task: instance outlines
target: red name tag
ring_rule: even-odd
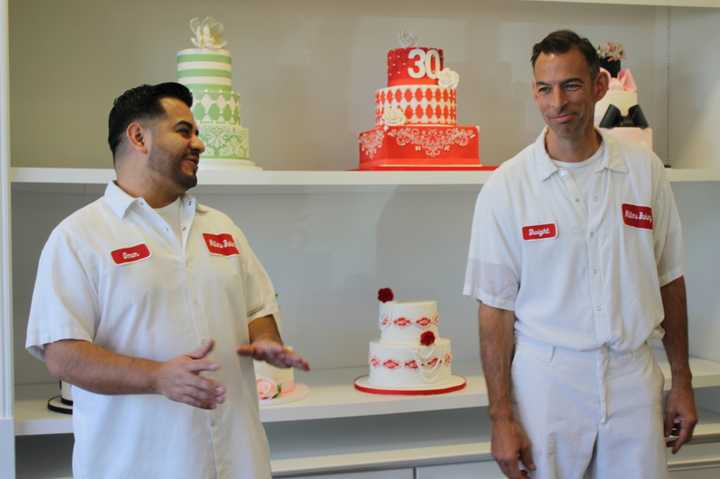
[[[629,226],[644,229],[653,229],[653,219],[651,207],[633,205],[629,204],[622,204],[622,214],[624,223]]]
[[[239,251],[235,245],[235,241],[232,235],[227,233],[215,234],[203,233],[203,237],[206,243],[208,249],[211,254],[226,256],[238,255]]]
[[[111,255],[114,262],[119,265],[136,262],[147,258],[150,256],[150,252],[146,244],[140,244],[131,247],[123,248],[112,251]]]
[[[557,226],[553,223],[548,224],[537,225],[529,226],[522,227],[523,240],[537,240],[542,239],[553,238],[557,237]]]

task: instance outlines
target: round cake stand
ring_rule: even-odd
[[[392,387],[394,388],[370,386],[368,382],[369,376],[364,376],[357,378],[354,382],[354,387],[359,391],[372,394],[397,395],[427,395],[444,394],[462,390],[467,384],[467,380],[461,376],[452,376],[449,380],[442,383],[430,385],[423,387],[416,387],[418,386],[404,388],[400,387]]]
[[[71,415],[73,411],[72,405],[67,403],[62,400],[61,396],[58,395],[53,397],[48,400],[47,407],[50,411]]]
[[[281,393],[277,398],[263,400],[259,400],[259,404],[261,408],[272,407],[278,405],[285,404],[301,400],[308,396],[310,389],[307,385],[298,383],[296,383],[294,389],[288,393]]]

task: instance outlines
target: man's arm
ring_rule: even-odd
[[[249,323],[249,335],[250,343],[239,346],[235,351],[241,356],[251,357],[256,360],[265,361],[274,366],[282,368],[294,367],[307,371],[309,370],[309,364],[305,359],[290,348],[285,347],[277,327],[274,317],[271,314],[254,320]]]
[[[119,394],[161,394],[172,400],[205,409],[212,409],[224,401],[225,388],[211,379],[198,375],[204,371],[213,371],[219,368],[218,364],[206,359],[215,344],[211,341],[191,353],[162,362],[117,354],[86,341],[76,340],[62,340],[45,345],[45,358],[48,369],[53,376],[84,389],[100,394],[114,395]]]
[[[666,437],[678,435],[676,440],[668,442],[674,455],[686,443],[692,438],[694,428],[698,419],[692,386],[692,375],[689,364],[688,327],[686,294],[684,277],[680,277],[661,288],[661,294],[665,316],[662,326],[665,331],[663,343],[671,367],[671,388],[666,400],[664,427]]]
[[[518,461],[522,462],[528,470],[535,470],[530,451],[530,443],[524,430],[514,416],[512,404],[511,385],[511,366],[514,343],[514,312],[500,309],[481,304],[479,308],[479,324],[480,346],[482,365],[488,392],[489,404],[489,413],[492,424],[492,435],[491,442],[492,454],[504,474],[511,479],[527,477],[527,473],[520,471]]]

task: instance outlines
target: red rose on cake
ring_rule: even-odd
[[[383,288],[378,291],[378,300],[383,303],[391,301],[394,299],[394,295],[392,290],[389,288]]]
[[[431,331],[425,331],[427,332],[423,332],[420,336],[420,343],[425,346],[428,346],[433,345],[436,339],[435,334]]]

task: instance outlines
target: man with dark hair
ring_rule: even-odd
[[[271,478],[269,450],[259,415],[252,359],[264,360],[277,366],[309,369],[303,357],[283,346],[274,317],[278,309],[272,284],[241,230],[225,214],[200,204],[185,192],[197,184],[196,173],[204,147],[190,109],[193,97],[183,85],[173,83],[132,88],[115,100],[109,119],[109,144],[113,154],[117,180],[109,183],[103,197],[70,215],[54,229],[41,253],[25,345],[32,354],[44,360],[53,375],[73,385],[75,446],[73,456],[74,478]]]
[[[483,188],[476,203],[464,292],[478,300],[481,355],[489,397],[493,455],[506,477],[569,478],[667,478],[664,436],[675,454],[690,439],[697,420],[688,359],[687,319],[681,227],[673,196],[660,159],[644,147],[616,140],[593,128],[594,103],[603,97],[608,87],[607,76],[597,74],[597,56],[590,42],[571,31],[554,32],[533,47],[533,97],[547,126],[535,142],[498,168]],[[662,414],[663,377],[647,341],[662,338],[672,372],[672,385]]]

